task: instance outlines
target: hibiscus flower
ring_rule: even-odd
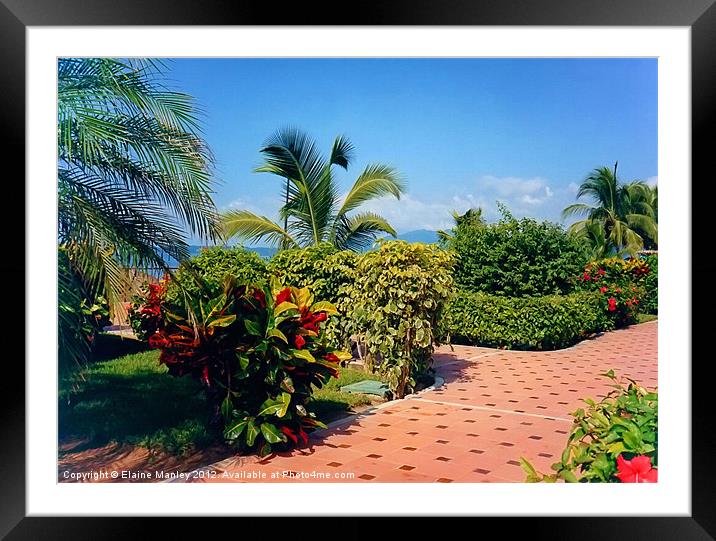
[[[652,467],[650,458],[647,456],[637,456],[629,460],[624,459],[622,454],[617,459],[617,463],[618,473],[614,475],[623,483],[653,483],[657,482],[658,474],[658,470]]]

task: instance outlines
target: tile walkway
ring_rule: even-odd
[[[436,372],[445,381],[443,386],[400,401],[390,402],[373,411],[343,420],[325,430],[312,434],[309,447],[260,459],[256,457],[232,457],[197,472],[191,482],[261,481],[270,482],[523,482],[524,474],[519,465],[519,457],[525,456],[541,471],[548,472],[564,447],[571,422],[569,413],[582,405],[580,398],[602,398],[609,390],[610,380],[599,375],[610,369],[622,376],[629,376],[649,388],[657,387],[657,322],[648,322],[583,342],[569,349],[547,352],[521,352],[462,346],[440,347],[434,355]]]

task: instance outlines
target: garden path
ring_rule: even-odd
[[[526,476],[519,465],[520,457],[528,458],[539,471],[548,472],[563,450],[571,423],[569,413],[582,405],[580,398],[602,398],[609,390],[610,380],[600,375],[612,368],[618,376],[629,376],[650,389],[657,386],[657,322],[653,321],[606,334],[564,350],[544,352],[518,352],[466,346],[440,347],[434,355],[436,372],[445,382],[439,388],[425,391],[404,400],[389,402],[374,410],[342,420],[312,435],[308,447],[262,459],[255,457],[233,457],[204,468],[213,478],[197,475],[192,481],[338,482],[523,482]],[[304,479],[284,476],[313,473],[317,476]],[[261,479],[246,479],[250,475],[266,476]]]

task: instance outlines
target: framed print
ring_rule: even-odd
[[[309,20],[301,10],[268,11],[263,5],[102,3],[3,2],[0,6],[6,74],[2,86],[8,157],[24,155],[24,184],[8,183],[11,201],[25,201],[25,242],[13,231],[5,267],[7,344],[15,342],[19,302],[25,303],[25,366],[8,361],[1,481],[7,498],[0,531],[9,538],[124,536],[144,526],[117,517],[322,516],[521,516],[502,527],[522,526],[548,539],[559,529],[591,540],[607,537],[710,539],[715,532],[708,366],[693,348],[708,321],[691,304],[692,282],[708,303],[709,245],[698,205],[707,201],[704,165],[712,143],[715,8],[709,0],[682,5],[637,1],[595,5],[582,2],[417,5],[395,2],[364,8],[353,21]],[[658,227],[658,187],[666,196]]]

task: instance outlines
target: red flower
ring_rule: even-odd
[[[583,277],[582,276],[583,281],[588,281],[592,278],[591,277],[587,272],[584,272]]]
[[[159,349],[167,347],[171,344],[169,341],[163,334],[159,333],[155,333],[150,335],[148,339],[149,346],[154,349]]]
[[[281,291],[280,291],[276,297],[275,302],[275,306],[277,306],[284,302],[288,302],[290,300],[291,296],[291,292],[290,288],[286,288]]]
[[[620,288],[617,288],[616,290],[615,288],[615,292],[619,294],[623,292],[622,291]]]
[[[632,301],[634,304],[638,304],[639,302],[637,298],[635,296],[634,298],[633,296]]]
[[[609,289],[605,286],[603,286],[600,288],[600,292],[602,293],[606,293],[608,290]]]
[[[615,311],[616,309],[616,300],[614,297],[610,297],[608,300],[608,310],[611,311]]]
[[[294,433],[289,428],[284,426],[280,428],[281,432],[285,434],[293,443],[297,445],[298,443],[298,439]]]
[[[296,335],[294,341],[296,348],[300,350],[306,343],[305,339],[300,335]]]
[[[323,358],[331,362],[340,362],[340,359],[333,353],[327,353]]]
[[[598,274],[601,276],[605,275],[605,273],[604,269],[599,268],[601,269],[598,270]]]
[[[621,454],[617,459],[617,463],[618,473],[614,475],[620,479],[622,483],[653,483],[657,482],[658,474],[658,470],[652,467],[650,458],[647,456],[637,456],[630,460],[625,460]]]

